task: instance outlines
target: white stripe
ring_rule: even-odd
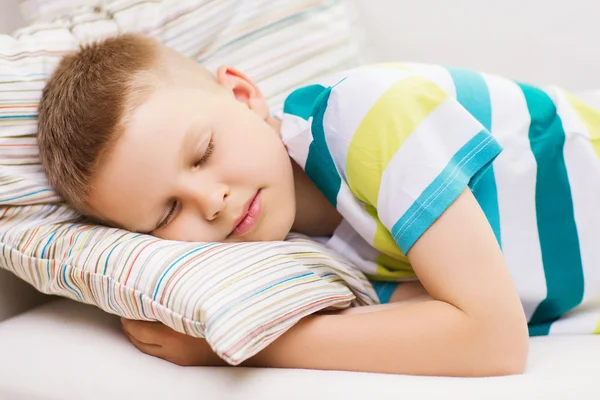
[[[22,101],[30,101],[35,102],[39,101],[43,89],[45,85],[45,81],[23,81],[16,83],[7,83],[0,81],[0,88],[3,90],[2,101],[8,101],[8,104],[13,104]],[[1,78],[4,79],[20,79],[19,77],[11,76]],[[2,65],[0,65],[0,69],[3,73],[9,71],[4,69]],[[24,69],[18,68],[18,73],[23,73]]]
[[[310,127],[312,120],[312,118],[307,121],[297,116],[290,114],[284,114],[281,126],[281,136],[289,154],[304,170],[308,156],[310,144],[312,141],[312,136],[310,133]]]
[[[492,111],[492,133],[505,149],[494,162],[494,170],[497,186],[502,248],[511,275],[521,299],[528,321],[539,304],[547,296],[547,290],[538,233],[535,198],[537,165],[531,149],[528,137],[529,133],[530,117],[524,96],[520,88],[512,82],[498,77],[483,75],[489,89]]]
[[[373,243],[377,227],[376,223],[370,215],[366,211],[362,203],[358,201],[346,183],[342,182],[337,198],[337,208],[340,213],[357,232],[369,243]]]
[[[438,65],[434,65],[417,63],[402,63],[412,71],[417,74],[425,77],[435,83],[452,97],[456,99],[456,89],[453,78],[448,70],[444,67]]]
[[[377,265],[374,261],[380,254],[377,250],[372,247],[369,243],[356,232],[345,218],[325,245],[347,258],[351,263],[364,273],[372,275],[375,275],[377,271]]]
[[[328,147],[337,168],[341,175],[343,180],[347,180],[346,175],[346,161],[349,147],[355,133],[365,117],[382,95],[395,83],[412,75],[409,71],[386,69],[378,69],[374,74],[373,69],[363,68],[351,71],[343,82],[336,86],[332,91],[325,114],[323,123]]]
[[[591,302],[584,306],[580,306],[565,314],[551,325],[549,332],[550,335],[555,334],[587,334],[594,333],[600,321],[600,298],[596,297],[595,301]]]
[[[363,228],[361,233],[372,243],[376,229],[376,224],[357,201],[345,182],[342,182],[337,198],[337,209],[345,218],[327,243],[327,246],[348,258],[361,270],[368,273],[375,273],[376,265],[368,260],[377,257],[377,251],[361,238],[363,243],[356,243],[356,237],[360,238],[357,233],[348,223],[357,224]],[[291,157],[304,169],[308,157],[312,136],[309,132],[312,122],[312,116],[307,122],[299,117],[289,114],[284,114],[281,130],[282,137]],[[325,86],[338,83],[340,76],[336,76],[335,80],[330,78],[328,82],[318,82]],[[373,253],[371,257],[363,258],[366,254]]]
[[[428,115],[423,122],[419,124],[392,158],[382,176],[377,206],[380,220],[389,230],[402,217],[415,201],[446,167],[453,156],[471,139],[484,128],[453,98],[449,97]]]
[[[583,302],[588,301],[591,297],[600,293],[600,162],[592,148],[589,133],[585,126],[571,106],[567,98],[557,90],[551,90],[547,93],[554,99],[566,135],[566,139],[563,152],[567,171],[573,204],[584,276],[584,295]]]

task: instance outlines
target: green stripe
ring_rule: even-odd
[[[284,113],[291,114],[308,121],[312,116],[311,131],[314,140],[310,144],[307,160],[304,168],[307,175],[331,203],[336,207],[337,201],[337,196],[341,186],[341,179],[327,145],[323,123],[324,117],[327,107],[331,89],[320,85],[311,85],[299,89],[290,94],[286,100],[284,106]]]
[[[403,253],[407,254],[411,247],[421,236],[442,214],[458,197],[479,171],[486,170],[503,148],[491,137],[487,131],[482,130],[459,149],[439,174],[418,197],[404,214],[394,225],[391,230],[391,234]]]
[[[492,114],[491,101],[488,86],[481,74],[469,70],[454,68],[449,68],[448,70],[454,82],[457,100],[471,115],[481,123],[488,132],[492,133]],[[493,230],[498,243],[501,245],[501,231],[497,187],[495,177],[493,163],[479,175],[473,179],[469,186],[470,186],[474,196],[484,212]]]
[[[533,337],[536,336],[543,336],[548,335],[551,325],[559,318],[555,318],[547,322],[545,322],[533,324],[530,323],[528,327],[528,332],[529,336]]]
[[[294,115],[307,121],[313,114],[317,100],[326,89],[324,86],[316,84],[303,87],[292,92],[285,100],[283,112],[289,114]]]
[[[547,297],[539,305],[530,320],[532,332],[538,335],[548,334],[552,321],[581,303],[584,291],[584,278],[572,197],[563,151],[566,137],[561,119],[551,98],[542,90],[526,85],[520,84],[521,89],[525,97],[531,118],[529,133],[530,146],[537,163],[536,190],[535,196],[538,231],[547,288]]]
[[[323,123],[331,90],[329,87],[320,97],[315,108],[311,128],[313,139],[309,147],[309,152],[306,163],[305,170],[306,174],[315,184],[333,206],[337,206],[337,198],[341,185],[342,181],[327,145]]]

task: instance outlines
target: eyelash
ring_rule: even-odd
[[[211,155],[214,149],[214,138],[211,136],[208,146],[203,156],[193,166],[197,168],[200,167],[206,163]]]
[[[171,222],[172,217],[175,213],[177,210],[179,206],[179,202],[177,201],[173,201],[173,203],[169,210],[169,211],[166,216],[162,221],[156,228],[156,230],[163,228]]]

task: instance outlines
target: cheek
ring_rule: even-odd
[[[153,232],[153,235],[163,239],[187,242],[208,242],[220,240],[215,235],[214,230],[211,230],[209,225],[204,222],[200,217],[200,215],[187,212],[182,212],[173,222],[163,229],[159,231]]]
[[[231,137],[226,145],[227,149],[226,154],[223,160],[225,168],[229,171],[229,175],[233,174],[233,177],[243,178],[245,180],[276,175],[284,174],[289,165],[289,158],[283,144],[274,132],[266,131],[263,127],[262,131],[252,133],[248,131],[242,133],[236,138]]]

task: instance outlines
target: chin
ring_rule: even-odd
[[[262,237],[256,241],[283,241],[291,231],[291,224],[289,229],[285,227],[281,226],[274,227],[270,227],[263,230],[264,233],[257,235],[257,237]]]
[[[287,236],[289,232],[289,231],[278,233],[280,232],[275,232],[271,231],[270,234],[266,235],[260,235],[264,238],[257,240],[260,241],[284,241]]]

